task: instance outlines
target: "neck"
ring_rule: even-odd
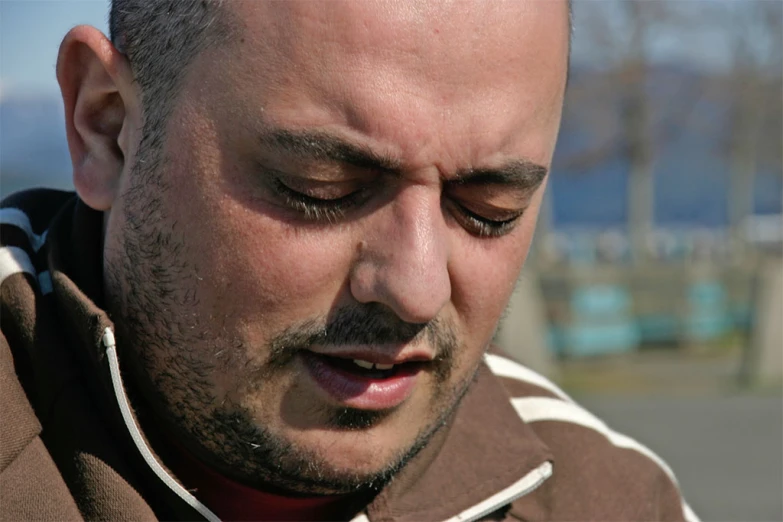
[[[288,521],[337,520],[349,518],[357,499],[352,496],[343,495],[325,496],[290,496],[283,493],[263,490],[247,486],[229,478],[203,463],[176,442],[170,442],[171,452],[170,466],[185,487],[194,492],[195,496],[223,520]]]

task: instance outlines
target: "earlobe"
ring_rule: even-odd
[[[121,177],[127,157],[128,128],[135,118],[136,104],[132,73],[125,57],[119,53],[101,32],[90,26],[79,26],[68,32],[61,45],[57,65],[57,76],[64,102],[67,135],[73,166],[73,181],[80,198],[93,209],[104,211],[110,209],[118,193]]]

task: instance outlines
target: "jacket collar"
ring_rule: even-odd
[[[551,451],[518,416],[499,381],[483,363],[472,385],[452,417],[423,450],[380,492],[366,509],[370,521],[473,520],[478,514],[491,512],[512,500],[521,490],[517,486],[524,477],[532,477],[530,483],[552,459]],[[102,340],[106,328],[114,329],[112,322],[102,308],[102,214],[92,210],[75,198],[61,214],[52,228],[49,239],[49,265],[59,310],[77,345],[81,347],[83,362],[97,378],[91,383],[94,392],[105,399],[102,405],[110,410],[113,420],[122,424],[126,433],[128,428],[119,412]],[[484,507],[483,511],[474,509],[479,503]]]
[[[119,372],[112,377],[110,360],[104,338],[106,330],[114,331],[114,324],[102,307],[102,262],[103,214],[91,209],[75,197],[64,206],[52,223],[47,239],[47,259],[57,311],[75,355],[87,377],[83,384],[90,392],[91,399],[96,402],[114,446],[128,465],[121,477],[134,489],[141,493],[145,501],[159,518],[194,520],[202,518],[198,510],[182,499],[184,489],[168,471],[161,467],[162,458],[150,453],[151,447],[145,433],[138,433],[139,422],[130,408],[121,408],[120,399],[127,401],[127,396],[121,384]],[[168,484],[161,479],[161,470],[168,478]],[[147,449],[149,455],[143,455],[140,445]],[[150,459],[156,464],[158,469],[152,469]]]
[[[111,381],[105,369],[105,356],[101,341],[105,328],[113,328],[113,324],[101,307],[102,299],[102,214],[91,209],[75,197],[66,203],[54,220],[48,232],[47,259],[57,309],[72,345],[80,347],[76,352],[80,362],[90,370],[86,373],[99,377],[97,382],[90,380],[89,385],[95,397],[103,398],[101,406],[112,404],[111,396],[105,393],[111,389]]]
[[[522,490],[513,488],[524,477],[535,474],[552,459],[552,454],[531,428],[520,419],[501,384],[483,364],[474,382],[448,425],[436,436],[440,439],[427,448],[399,474],[368,508],[369,519],[373,521],[468,520],[474,519],[467,513],[478,504],[484,503],[483,514],[491,512],[513,500]],[[484,502],[494,497],[494,502]],[[473,509],[474,516],[480,514]],[[497,495],[505,491],[507,495]]]

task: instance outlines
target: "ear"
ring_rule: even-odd
[[[109,210],[118,194],[122,172],[134,146],[133,140],[140,125],[139,99],[130,66],[127,60],[98,29],[88,26],[77,26],[68,33],[61,44],[57,64],[57,77],[64,101],[67,136],[73,167],[73,181],[80,198],[92,208],[102,211]]]

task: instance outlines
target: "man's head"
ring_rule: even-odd
[[[119,350],[137,385],[173,438],[224,474],[248,484],[308,493],[346,492],[383,483],[445,422],[472,380],[514,286],[530,244],[559,125],[567,65],[569,22],[565,1],[515,0],[506,3],[308,2],[186,2],[154,10],[149,28],[135,11],[112,17],[113,38],[123,55],[93,28],[77,27],[65,38],[58,63],[77,190],[86,204],[105,212],[104,279],[106,305],[116,324]],[[180,24],[188,24],[186,43],[141,47]]]

